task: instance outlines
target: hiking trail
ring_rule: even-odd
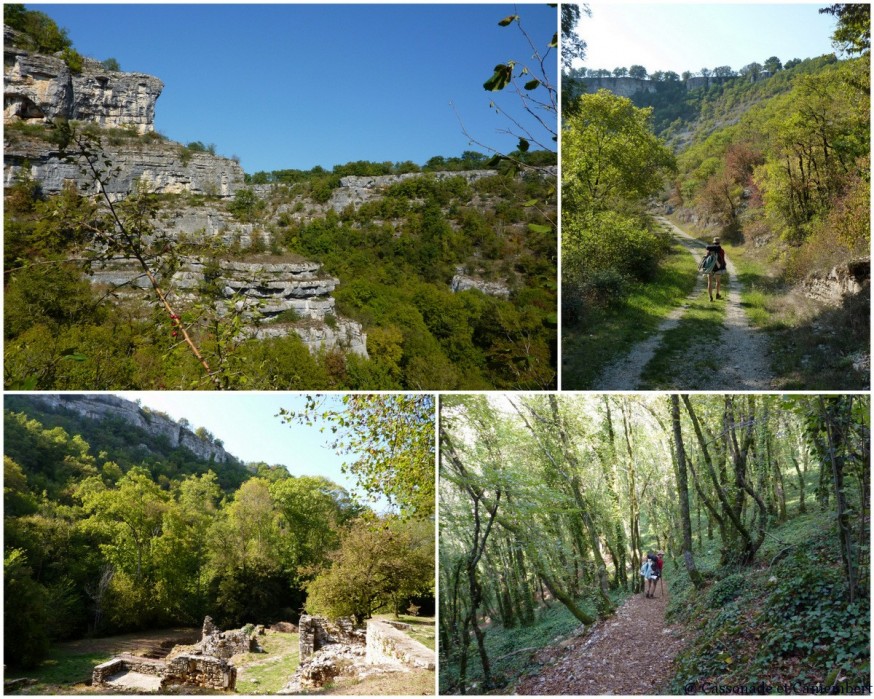
[[[665,615],[668,599],[668,586],[660,583],[655,597],[647,600],[642,593],[634,594],[618,609],[615,615],[598,623],[591,633],[575,636],[559,644],[542,649],[535,656],[535,660],[544,665],[538,674],[524,678],[515,689],[516,694],[535,695],[659,694],[671,674],[671,663],[683,646],[682,626],[667,626]]]
[[[709,390],[766,390],[771,388],[773,378],[767,360],[768,345],[766,339],[759,330],[751,326],[741,304],[741,287],[734,264],[726,256],[727,278],[723,277],[722,292],[724,298],[713,302],[726,304],[726,317],[718,340],[703,338],[685,347],[683,361],[676,366],[671,388]],[[665,333],[679,325],[691,303],[706,293],[706,276],[698,274],[694,290],[672,311],[651,336],[633,346],[628,354],[615,360],[606,366],[593,386],[595,390],[630,390],[641,389],[646,367],[662,344]],[[665,217],[657,217],[660,223],[670,228],[677,241],[681,243],[694,260],[696,270],[705,245],[683,231]],[[701,371],[698,367],[703,361],[716,366],[713,371]]]

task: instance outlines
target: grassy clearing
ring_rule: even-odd
[[[563,328],[563,360],[562,389],[589,389],[606,365],[625,353],[635,344],[643,340],[657,329],[659,325],[693,290],[696,282],[695,263],[681,244],[675,243],[661,264],[654,280],[647,284],[636,283],[631,285],[627,297],[607,308],[592,308],[581,326]]]
[[[88,652],[78,652],[54,648],[47,659],[42,662],[39,667],[32,670],[16,671],[6,671],[5,679],[24,677],[35,679],[36,683],[17,692],[16,694],[39,695],[78,694],[91,689],[85,684],[90,682],[94,667],[111,659],[112,654],[106,651]]]
[[[286,684],[299,665],[299,633],[283,633],[267,630],[264,636],[259,637],[259,642],[266,653],[248,653],[235,656],[232,661],[238,668],[237,692],[245,695],[274,694]]]

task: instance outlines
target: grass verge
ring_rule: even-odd
[[[575,327],[563,327],[562,388],[566,390],[590,389],[605,366],[656,330],[660,324],[693,290],[696,282],[695,263],[681,244],[675,243],[661,263],[653,281],[649,283],[636,283],[630,286],[627,297],[607,308],[591,308],[583,322]]]

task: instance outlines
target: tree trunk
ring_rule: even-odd
[[[696,588],[701,588],[704,582],[695,565],[692,550],[692,533],[689,504],[686,456],[681,429],[679,400],[677,394],[672,394],[670,398],[671,404],[671,414],[676,455],[676,471],[683,539],[683,558],[691,581]]]

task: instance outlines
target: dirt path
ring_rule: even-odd
[[[727,258],[728,281],[723,286],[724,300],[715,303],[726,303],[726,316],[719,341],[703,340],[685,348],[683,361],[676,366],[671,388],[707,390],[765,390],[771,387],[772,379],[767,358],[767,342],[760,332],[751,326],[742,306],[740,292],[740,284],[734,264]],[[631,390],[640,389],[647,365],[662,344],[664,334],[679,325],[690,304],[706,291],[706,277],[698,275],[694,291],[660,325],[653,335],[633,347],[627,355],[619,358],[606,367],[593,388],[597,390]],[[697,268],[705,245],[687,234],[667,219],[659,217],[659,221],[670,228],[675,238],[691,254]],[[702,373],[697,367],[703,359],[717,368]]]
[[[658,694],[670,675],[671,663],[684,644],[680,626],[668,626],[664,619],[667,602],[667,585],[663,591],[661,584],[655,598],[647,600],[642,593],[635,595],[624,603],[614,616],[600,623],[591,634],[579,637],[560,648],[554,647],[540,652],[538,660],[548,664],[535,676],[525,678],[516,688],[516,694],[540,695]]]

